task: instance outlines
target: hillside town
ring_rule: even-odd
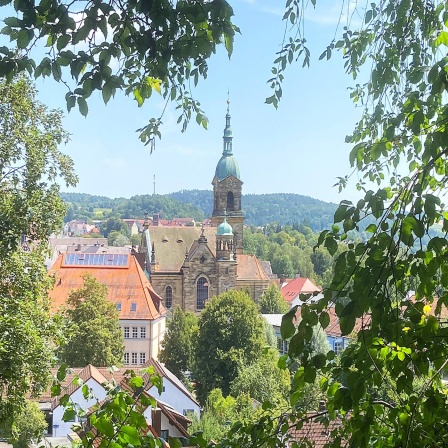
[[[447,90],[448,0],[385,0],[379,3],[287,0],[283,6],[264,0],[95,0],[84,2],[57,0],[0,0],[0,66],[0,448],[70,447],[85,448],[309,448],[442,448],[448,446],[448,176]]]

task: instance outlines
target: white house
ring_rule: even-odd
[[[98,401],[103,401],[107,395],[105,384],[113,380],[123,388],[128,388],[126,381],[128,367],[124,367],[113,372],[107,368],[99,368],[89,365],[84,368],[72,369],[63,382],[61,394],[57,397],[51,397],[49,391],[39,399],[40,408],[46,413],[48,424],[48,434],[54,437],[65,437],[73,432],[72,427],[74,423],[81,423],[77,416],[69,422],[63,422],[63,416],[66,408],[61,404],[61,398],[68,394],[71,402],[78,408],[86,411]],[[163,390],[160,395],[157,390],[149,381],[149,377],[143,373],[144,378],[148,386],[144,392],[157,400],[157,409],[148,408],[144,411],[144,415],[152,429],[161,437],[165,438],[169,436],[177,437],[182,436],[187,436],[187,426],[190,421],[186,415],[190,412],[196,413],[199,417],[200,406],[185,386],[165,367],[156,360],[152,359],[147,362],[143,368],[152,366],[155,372],[161,376],[163,381]],[[85,399],[82,390],[82,385],[87,385],[94,398]],[[143,367],[133,368],[138,375]],[[51,374],[56,375],[58,369],[53,369]]]

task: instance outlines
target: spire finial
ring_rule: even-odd
[[[227,107],[226,122],[223,138],[223,155],[231,155],[232,153],[232,132],[230,122],[231,119],[229,107],[230,107],[229,90],[228,91]]]

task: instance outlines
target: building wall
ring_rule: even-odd
[[[262,295],[269,285],[269,280],[245,280],[237,279],[236,284],[237,289],[246,291],[250,296],[254,302],[258,303]]]
[[[165,331],[166,319],[167,318],[163,317],[153,321],[147,320],[120,320],[120,324],[123,332],[125,353],[129,353],[129,365],[140,365],[152,358],[158,359],[160,344],[163,339]],[[135,364],[133,361],[132,353],[137,354],[137,361]],[[129,328],[129,337],[126,337],[125,328]],[[137,337],[134,337],[134,331],[135,327],[137,330]],[[142,337],[142,331],[144,328],[144,337]],[[142,359],[141,354],[144,354],[144,360]]]
[[[167,286],[171,286],[172,290],[172,309],[178,306],[183,307],[183,296],[182,283],[183,285],[182,275],[180,272],[166,273],[159,273],[155,272],[151,274],[151,282],[155,291],[163,300],[164,305],[166,306],[165,301],[166,294],[165,292]]]
[[[100,401],[106,397],[106,391],[97,381],[90,377],[85,383],[93,393],[95,398],[87,400],[84,397],[80,386],[71,396],[71,401],[79,406],[79,408],[85,410],[97,403],[97,399]],[[73,432],[71,428],[74,423],[79,423],[78,417],[76,416],[74,421],[70,422],[65,422],[62,420],[65,410],[64,406],[58,405],[53,411],[52,436],[57,437],[64,437]]]
[[[197,306],[197,280],[201,277],[206,277],[208,284],[208,299],[218,294],[218,272],[215,259],[208,248],[207,244],[199,244],[191,260],[185,262],[182,267],[183,277],[184,311],[198,312],[202,311]]]
[[[182,392],[178,387],[171,382],[168,378],[164,377],[163,380],[163,392],[159,395],[157,388],[153,386],[149,391],[150,394],[159,400],[171,406],[172,408],[185,415],[187,411],[193,411],[199,418],[200,412],[200,408],[198,404],[189,397]]]

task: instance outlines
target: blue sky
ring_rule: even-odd
[[[230,0],[235,12],[234,21],[243,34],[236,36],[233,55],[230,62],[223,48],[210,60],[208,78],[192,91],[209,117],[209,129],[205,130],[192,121],[186,133],[181,132],[174,105],[169,106],[163,118],[162,136],[153,154],[140,143],[136,129],[142,126],[153,116],[158,116],[164,104],[162,98],[155,95],[140,109],[130,97],[118,95],[105,107],[98,93],[91,96],[87,119],[74,110],[64,119],[64,126],[71,134],[71,140],[65,150],[74,160],[80,183],[74,191],[116,197],[152,193],[154,174],[156,178],[156,193],[167,193],[183,189],[210,189],[215,168],[222,151],[222,134],[225,122],[227,90],[230,89],[230,107],[234,140],[233,149],[240,166],[244,193],[298,193],[327,201],[338,202],[343,199],[356,200],[359,196],[353,185],[340,195],[334,186],[337,177],[350,173],[348,158],[350,147],[344,143],[345,136],[350,133],[361,113],[351,102],[347,88],[353,81],[344,72],[341,55],[337,53],[331,61],[318,61],[319,56],[334,35],[341,1],[319,0],[317,11],[310,11],[305,22],[305,29],[312,55],[311,69],[302,69],[299,63],[288,68],[283,89],[283,98],[278,110],[263,103],[271,93],[267,81],[275,54],[279,50],[284,30],[282,0]],[[52,107],[65,108],[64,87],[49,79],[37,83],[41,101]]]

